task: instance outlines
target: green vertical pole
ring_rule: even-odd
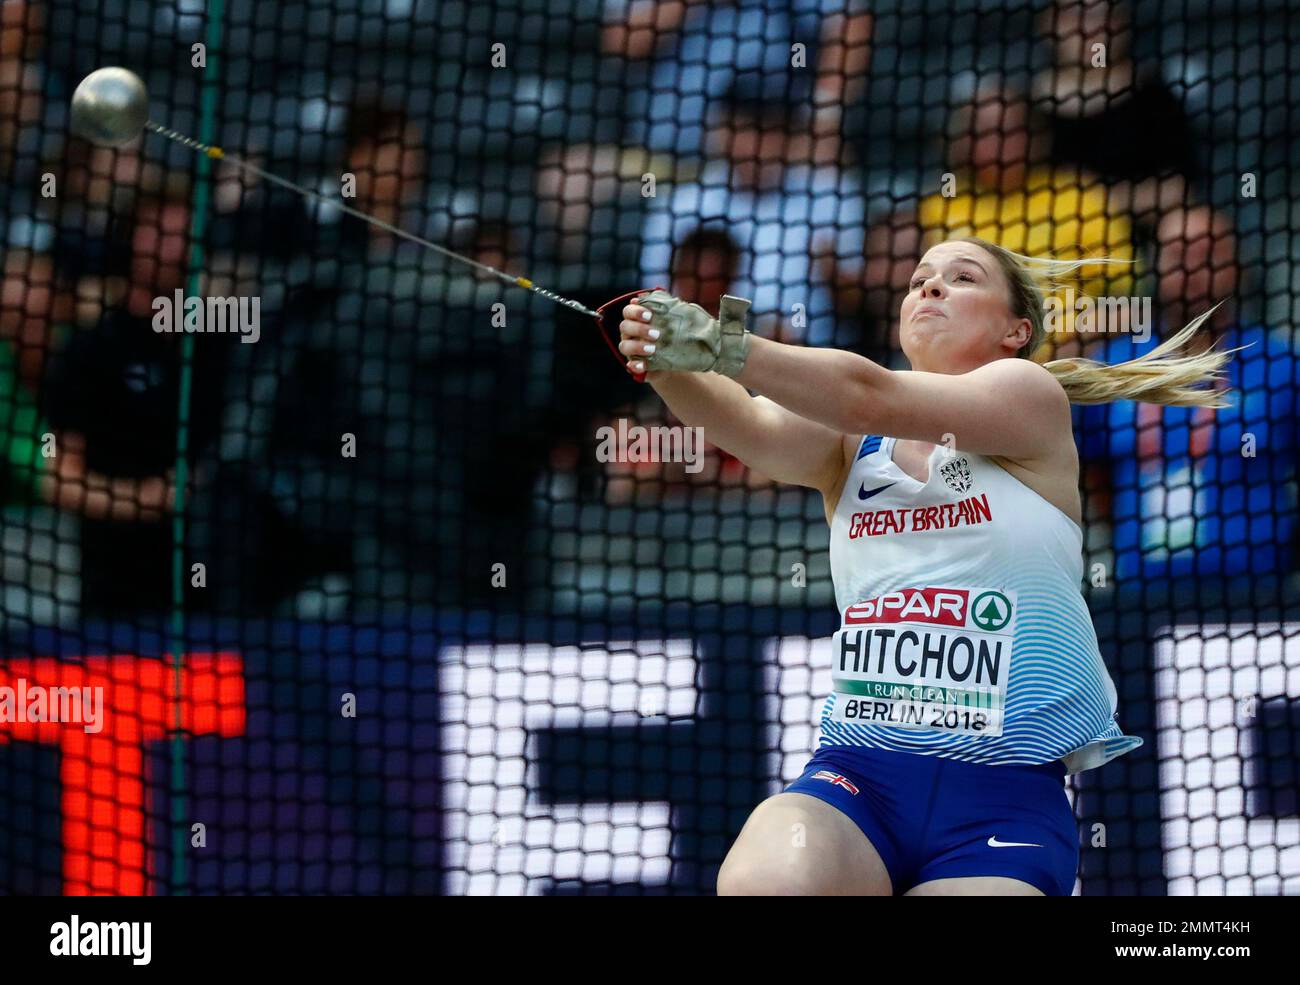
[[[185,793],[185,743],[181,700],[185,630],[184,607],[185,559],[184,555],[187,466],[192,386],[194,341],[192,336],[182,333],[175,476],[176,491],[172,527],[172,602],[170,647],[174,671],[175,704],[171,756],[171,806],[172,843],[171,894],[184,895],[188,887],[187,853],[189,828]],[[207,144],[215,143],[215,114],[217,99],[217,52],[220,44],[223,0],[210,0],[208,6],[198,139]],[[200,294],[210,190],[211,160],[205,155],[198,158],[192,201],[190,248],[186,295],[196,297]]]

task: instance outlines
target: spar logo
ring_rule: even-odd
[[[957,628],[973,627],[984,631],[995,632],[1005,628],[1012,621],[1013,605],[1006,595],[996,590],[927,587],[900,590],[854,604],[844,611],[844,626],[880,623],[912,622]]]
[[[991,632],[995,632],[1004,628],[1011,621],[1012,606],[1009,599],[998,591],[986,591],[976,597],[972,606],[972,622],[980,629]]]
[[[958,627],[965,627],[969,592],[963,589],[917,588],[888,593],[856,604],[847,608],[844,615],[844,625],[909,621]]]

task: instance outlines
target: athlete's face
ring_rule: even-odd
[[[936,245],[926,253],[914,271],[900,311],[900,344],[914,370],[947,373],[965,373],[1002,356],[1013,356],[1028,341],[1032,327],[1028,318],[1016,319],[1010,308],[1010,287],[995,258],[979,246],[959,241]]]

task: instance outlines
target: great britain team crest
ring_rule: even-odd
[[[954,458],[940,465],[940,472],[947,486],[957,494],[964,494],[970,491],[973,485],[973,480],[968,462],[965,458]]]

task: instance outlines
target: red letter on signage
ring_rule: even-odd
[[[168,661],[130,656],[90,657],[78,663],[50,659],[14,660],[0,667],[0,686],[35,688],[103,688],[101,731],[87,734],[82,721],[0,722],[0,738],[56,744],[61,749],[63,888],[65,895],[145,895],[148,869],[145,818],[144,744],[175,735],[179,705],[180,730],[183,735],[215,734],[226,738],[244,734],[245,702],[242,662],[236,654],[188,654],[182,667],[179,702],[176,695],[177,671]]]

